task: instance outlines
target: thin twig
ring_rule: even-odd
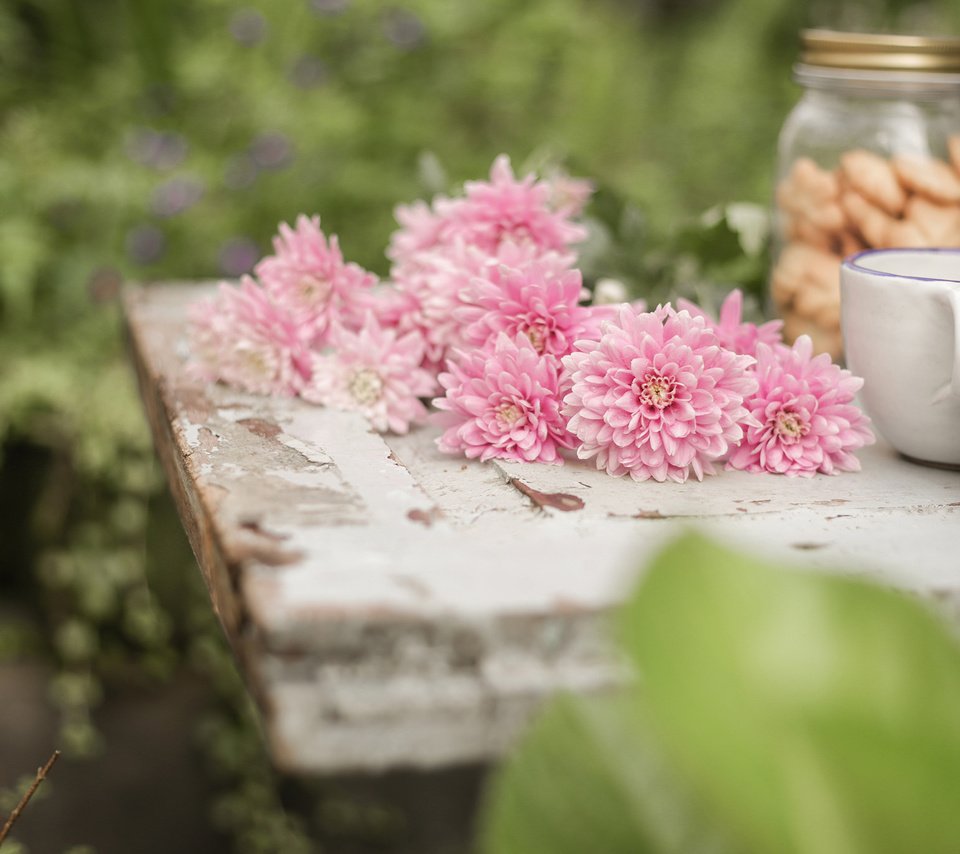
[[[5,840],[14,824],[52,768],[60,756],[60,751],[56,749],[44,766],[38,769],[35,779],[29,788],[14,809],[0,830],[0,845]]]

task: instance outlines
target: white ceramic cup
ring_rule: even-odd
[[[878,430],[900,453],[917,462],[960,468],[960,249],[882,249],[864,251],[845,260],[841,268],[841,321],[847,367],[865,380],[859,397]]]

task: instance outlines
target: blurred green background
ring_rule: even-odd
[[[22,841],[54,839],[49,851],[89,842],[102,851],[195,850],[308,851],[296,820],[284,814],[232,665],[208,612],[193,561],[163,489],[124,354],[117,295],[122,281],[238,276],[266,252],[278,221],[317,211],[352,259],[383,275],[393,206],[484,175],[496,154],[507,151],[517,165],[559,163],[599,185],[587,276],[621,275],[640,293],[699,293],[739,284],[760,293],[763,258],[744,259],[733,232],[700,215],[732,201],[768,202],[778,127],[799,93],[789,77],[801,26],[957,33],[960,7],[951,2],[794,2],[783,0],[406,0],[392,5],[364,0],[189,0],[5,0],[0,11],[0,788],[12,786],[57,744],[67,753],[52,799],[75,795],[51,820],[23,821]],[[107,826],[121,792],[128,815],[148,817],[185,767],[192,787],[168,795],[171,811],[154,818],[135,848]],[[164,749],[149,758],[136,752],[163,733],[183,750],[182,765],[164,772]],[[145,729],[126,724],[148,709],[171,710]],[[89,786],[101,800],[76,799]],[[12,795],[0,790],[0,812]]]

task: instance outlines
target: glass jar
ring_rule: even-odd
[[[804,94],[787,119],[780,135],[775,201],[774,260],[770,278],[771,301],[784,322],[784,334],[788,341],[809,333],[817,351],[841,354],[839,266],[845,256],[872,247],[960,246],[960,38],[854,34],[811,29],[802,33],[802,55],[794,70],[794,79],[804,87]]]

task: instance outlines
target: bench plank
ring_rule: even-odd
[[[609,478],[586,463],[552,466],[499,462],[481,464],[438,453],[433,428],[421,428],[406,436],[379,436],[356,414],[322,409],[294,399],[266,398],[198,382],[186,372],[185,318],[188,305],[210,286],[174,284],[127,290],[125,304],[131,348],[156,447],[220,620],[262,709],[267,736],[277,765],[287,771],[327,773],[407,767],[432,768],[500,756],[545,696],[558,689],[594,691],[625,677],[604,636],[605,614],[624,595],[647,557],[688,523],[731,543],[806,566],[845,567],[924,594],[952,600],[960,590],[960,473],[913,467],[882,443],[863,451],[861,474],[800,479],[732,472],[681,486]]]

